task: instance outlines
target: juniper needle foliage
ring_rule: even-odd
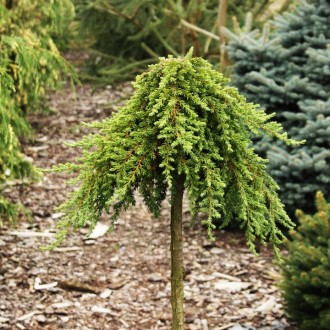
[[[224,225],[237,216],[246,231],[247,242],[253,251],[255,238],[259,237],[262,242],[269,240],[275,247],[284,238],[276,224],[291,227],[292,223],[286,214],[276,192],[278,186],[265,170],[265,160],[256,155],[250,144],[250,132],[257,134],[263,132],[292,144],[299,143],[287,138],[280,124],[269,120],[272,116],[266,114],[255,105],[246,101],[236,88],[228,86],[228,79],[218,72],[213,70],[208,62],[200,58],[192,58],[192,51],[184,58],[165,57],[157,64],[150,66],[148,70],[137,78],[134,84],[135,92],[126,105],[110,118],[88,125],[92,128],[98,130],[72,145],[83,148],[83,153],[77,162],[59,165],[55,170],[78,174],[73,183],[80,183],[80,188],[72,193],[70,199],[59,208],[66,214],[58,224],[59,231],[53,245],[58,244],[68,232],[70,227],[79,228],[90,222],[93,228],[103,212],[113,212],[113,225],[119,213],[135,203],[134,191],[140,191],[147,206],[155,216],[159,216],[161,204],[165,198],[167,189],[174,187],[177,179],[183,176],[193,219],[200,212],[207,214],[204,222],[207,226],[210,238],[215,227],[213,221],[221,217]]]

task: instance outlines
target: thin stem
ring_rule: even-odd
[[[190,23],[183,19],[181,19],[180,22],[182,25],[190,29],[194,30],[211,38],[218,41],[220,40],[219,36],[213,33],[199,27],[191,23]]]
[[[171,218],[171,293],[172,315],[172,330],[184,330],[184,309],[183,305],[184,295],[183,276],[184,272],[183,259],[183,249],[182,218],[182,204],[184,188],[184,178],[182,174],[175,182],[175,190],[172,195]]]

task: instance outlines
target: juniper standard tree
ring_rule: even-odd
[[[136,78],[135,92],[127,104],[110,118],[88,125],[96,131],[72,145],[83,149],[83,153],[77,162],[59,165],[54,169],[77,174],[72,183],[80,183],[80,188],[71,193],[70,199],[59,208],[66,215],[56,224],[59,230],[52,246],[59,244],[71,228],[78,228],[90,223],[91,231],[103,212],[112,213],[113,227],[119,213],[135,203],[135,191],[140,192],[146,204],[155,217],[159,217],[161,204],[170,190],[171,209],[172,307],[173,317],[172,330],[184,329],[183,297],[182,206],[183,191],[187,191],[192,219],[200,212],[206,215],[204,222],[212,240],[215,227],[213,221],[222,217],[224,224],[237,217],[245,231],[247,243],[255,253],[254,242],[257,237],[262,242],[271,241],[277,254],[277,246],[285,238],[276,225],[280,224],[290,229],[292,225],[276,192],[278,186],[265,170],[265,160],[256,155],[250,144],[250,132],[257,134],[264,132],[291,144],[298,143],[287,138],[280,124],[268,120],[272,117],[245,100],[236,89],[227,85],[228,81],[220,72],[212,70],[211,65],[201,58],[192,58],[192,51],[184,58],[167,57]]]
[[[257,31],[243,31],[238,36],[226,31],[231,42],[228,48],[229,57],[234,61],[233,70],[233,81],[240,91],[244,93],[249,101],[258,103],[265,108],[267,113],[275,112],[277,119],[293,138],[306,140],[306,144],[298,148],[289,148],[285,144],[264,139],[256,145],[256,150],[263,153],[267,151],[269,160],[268,171],[281,187],[280,196],[286,203],[287,210],[293,215],[296,208],[308,211],[314,210],[314,194],[319,190],[325,194],[326,198],[330,198],[330,65],[330,31],[329,27],[330,7],[330,0],[316,0],[308,1],[302,0],[293,12],[278,17],[275,21],[275,29],[271,32],[266,28],[261,36]]]
[[[330,205],[325,199],[322,193],[318,192],[316,198],[316,202],[317,212],[313,215],[306,214],[301,211],[297,211],[297,215],[299,219],[300,225],[296,230],[291,232],[291,240],[287,243],[288,250],[288,254],[284,259],[282,266],[283,280],[281,285],[283,296],[285,303],[284,307],[290,317],[299,325],[299,329],[308,330],[312,329],[325,330],[330,329],[330,260],[329,256],[330,246]]]

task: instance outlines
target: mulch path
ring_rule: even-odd
[[[51,242],[56,222],[62,215],[56,211],[56,207],[65,200],[68,192],[73,188],[66,185],[66,175],[57,173],[45,173],[41,181],[31,185],[20,184],[6,187],[6,194],[12,201],[24,204],[32,213],[33,222],[20,221],[15,229],[9,226],[0,227],[0,329],[61,329],[162,330],[171,329],[170,285],[170,260],[169,203],[165,202],[160,219],[153,219],[138,195],[135,207],[122,214],[115,231],[95,239],[86,239],[87,227],[69,236],[62,245],[53,251],[44,251],[39,248]],[[295,329],[285,318],[277,285],[280,278],[278,271],[274,265],[272,253],[268,248],[262,247],[259,257],[253,256],[246,247],[242,233],[217,231],[215,244],[209,241],[205,230],[200,224],[190,225],[187,202],[185,201],[184,223],[185,286],[186,329],[194,330],[251,329]],[[79,150],[68,147],[63,143],[77,140],[88,131],[80,123],[89,122],[111,115],[131,92],[130,84],[124,84],[114,88],[110,87],[95,91],[89,86],[85,85],[77,88],[75,100],[69,88],[49,96],[49,103],[52,110],[48,115],[33,115],[30,119],[35,130],[35,140],[23,144],[26,155],[32,158],[35,165],[41,168],[49,168],[55,164],[71,161],[79,154]],[[107,225],[106,219],[102,219],[102,224]]]

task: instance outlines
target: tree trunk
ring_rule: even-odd
[[[228,67],[229,63],[228,57],[225,48],[226,42],[226,38],[222,30],[223,27],[226,27],[227,14],[228,8],[228,0],[220,0],[219,4],[218,13],[218,30],[220,42],[220,64],[221,72],[224,72],[227,67]]]
[[[6,0],[5,4],[5,8],[8,9],[12,9],[14,4],[13,5],[13,0]]]
[[[183,262],[183,247],[182,240],[183,242],[182,227],[182,204],[184,188],[184,178],[181,174],[176,181],[175,190],[172,197],[171,214],[171,293],[172,315],[172,330],[184,330],[184,311],[183,302],[184,298],[183,275],[184,271]]]

